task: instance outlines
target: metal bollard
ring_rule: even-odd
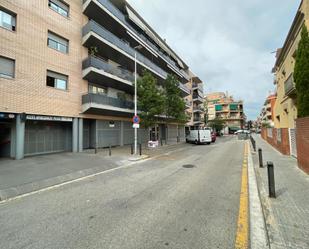
[[[113,155],[112,154],[111,149],[111,145],[109,145],[109,156]]]
[[[269,191],[269,197],[272,198],[276,198],[275,187],[274,170],[274,166],[272,162],[267,162],[268,179]]]
[[[161,138],[160,141],[161,146],[163,146],[163,140]]]
[[[259,159],[259,164],[260,168],[263,168],[263,162],[262,149],[260,148],[258,149]]]
[[[98,151],[97,144],[95,144],[95,153],[96,155]]]
[[[140,156],[142,155],[142,144],[140,142],[139,146]]]
[[[133,144],[131,144],[131,155],[133,155]]]
[[[180,142],[179,137],[178,135],[177,137],[177,143],[179,143]]]

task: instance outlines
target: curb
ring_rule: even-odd
[[[269,249],[270,245],[268,239],[266,225],[260,197],[258,188],[256,175],[253,162],[251,148],[249,143],[248,164],[248,170],[249,204],[250,228],[250,249]]]

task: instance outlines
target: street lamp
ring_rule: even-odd
[[[142,46],[141,45],[137,45],[139,46],[134,47],[135,51],[134,61],[135,65],[135,70],[134,77],[135,75],[134,83],[135,81],[134,88],[134,116],[137,116],[137,51],[135,50],[142,48]],[[134,127],[134,155],[137,155],[137,127]]]

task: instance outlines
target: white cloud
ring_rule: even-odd
[[[209,0],[128,0],[128,1],[159,34],[175,51],[204,82],[206,91],[227,91],[234,96],[245,101],[245,111],[250,119],[255,119],[269,91],[274,89],[273,82],[273,77],[270,72],[274,62],[274,55],[270,53],[282,45],[300,2],[293,0],[219,0],[215,1]]]

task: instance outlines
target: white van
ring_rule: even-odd
[[[186,137],[186,141],[187,143],[204,144],[211,144],[212,140],[211,135],[211,131],[209,130],[190,130]]]

